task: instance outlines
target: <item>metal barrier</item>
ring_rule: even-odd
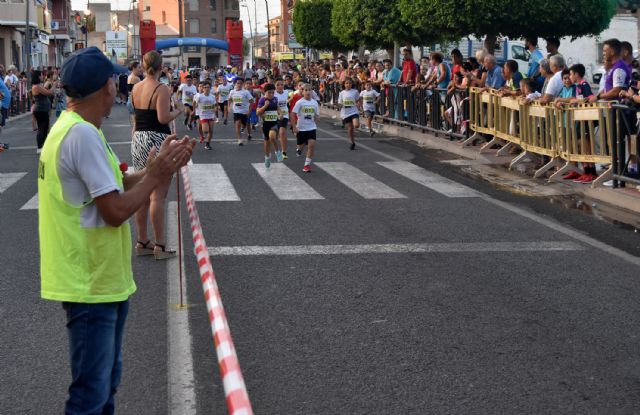
[[[611,106],[615,114],[616,126],[614,130],[614,137],[613,144],[611,148],[612,158],[612,175],[614,188],[621,187],[625,187],[626,183],[632,183],[636,185],[640,185],[640,166],[637,159],[640,155],[640,141],[637,135],[638,131],[637,124],[640,122],[639,113],[625,105],[615,104]],[[633,160],[635,160],[635,172],[630,168]]]
[[[31,105],[31,93],[27,89],[27,85],[26,80],[20,80],[15,88],[11,88],[11,101],[9,109],[9,115],[14,116],[30,111]]]

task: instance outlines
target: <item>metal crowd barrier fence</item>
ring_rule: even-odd
[[[393,123],[445,135],[451,138],[467,139],[469,131],[468,125],[471,112],[469,106],[468,91],[465,89],[455,90],[450,93],[445,89],[428,89],[406,85],[393,85],[379,89],[381,97],[377,105],[377,112],[376,119],[384,123]],[[314,79],[310,81],[312,87],[319,96],[323,105],[333,108],[337,107],[339,93],[342,89],[342,85],[338,81]]]
[[[549,177],[550,182],[556,180],[569,171],[577,169],[576,163],[597,163],[611,166],[614,133],[616,122],[610,102],[602,102],[557,108],[552,105],[542,105],[537,103],[525,104],[519,99],[510,97],[502,97],[495,91],[484,91],[478,88],[469,88],[470,110],[470,128],[475,133],[463,144],[468,145],[479,139],[490,139],[480,150],[489,151],[495,145],[500,145],[496,155],[506,155],[515,145],[525,150],[511,161],[510,168],[535,155],[548,158],[547,163],[535,172],[534,177],[539,178],[552,168],[558,167],[557,171]],[[611,178],[613,169],[610,167],[593,182],[594,187]]]
[[[612,175],[614,188],[621,187],[625,187],[626,183],[631,183],[636,185],[640,185],[640,166],[637,159],[640,155],[640,141],[637,136],[638,132],[638,124],[640,124],[640,114],[633,109],[625,105],[615,104],[611,106],[615,114],[616,124],[614,131],[614,141],[611,148],[612,158]],[[636,167],[634,172],[631,167]]]
[[[30,91],[27,90],[27,85],[26,80],[20,80],[16,88],[11,88],[11,101],[9,109],[9,115],[14,116],[30,111],[31,105],[31,96]]]

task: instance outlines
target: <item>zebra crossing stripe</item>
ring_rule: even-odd
[[[268,185],[280,200],[318,200],[325,198],[317,192],[294,172],[283,163],[273,163],[268,170],[262,163],[254,163],[253,166],[262,178]]]
[[[474,197],[479,197],[480,195],[477,191],[422,168],[409,162],[401,161],[390,161],[388,162],[377,162],[377,164],[405,177],[425,187],[451,198]]]
[[[191,187],[195,201],[239,201],[240,199],[226,172],[221,164],[215,163],[213,164],[194,164],[189,166],[189,173],[191,181]]]
[[[2,193],[22,178],[28,173],[24,172],[18,172],[16,173],[0,173],[0,194]]]
[[[19,209],[21,210],[37,210],[39,205],[38,202],[38,195],[37,193]]]
[[[389,199],[406,198],[406,196],[349,164],[344,162],[322,162],[314,164],[340,182],[366,199]]]

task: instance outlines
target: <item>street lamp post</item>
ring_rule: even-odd
[[[30,6],[31,0],[26,0],[26,10],[25,33],[25,42],[24,46],[25,54],[25,72],[27,75],[27,88],[30,88],[31,80],[31,73],[30,69],[31,63],[31,46],[30,25],[29,18],[30,10]]]
[[[254,65],[255,63],[255,57],[254,53],[255,41],[254,34],[252,28],[251,18],[249,9],[246,3],[243,3],[243,7],[247,10],[247,16],[248,14],[250,32],[251,40],[251,64]]]
[[[269,19],[268,0],[265,0],[266,13],[267,21],[267,29],[268,37],[267,35],[268,45],[267,51],[268,59],[268,64],[270,69],[271,65],[271,35],[270,30]]]

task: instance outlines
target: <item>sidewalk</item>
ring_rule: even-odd
[[[542,197],[553,198],[572,197],[576,199],[578,204],[587,202],[611,213],[616,213],[615,218],[625,223],[636,226],[640,225],[640,191],[633,185],[623,188],[600,187],[596,188],[584,184],[569,182],[556,182],[550,183],[544,179],[534,179],[531,174],[525,174],[533,169],[523,162],[523,169],[511,171],[507,168],[514,156],[497,156],[495,151],[480,154],[480,146],[464,147],[459,142],[436,136],[431,133],[424,133],[419,130],[392,124],[377,124],[382,126],[381,132],[390,137],[397,137],[413,141],[421,147],[442,151],[456,155],[459,159],[445,160],[441,161],[457,167],[466,175],[486,181],[501,189],[532,197]],[[339,120],[339,112],[324,106],[322,112],[331,119],[335,114]],[[597,206],[601,204],[606,206]]]

